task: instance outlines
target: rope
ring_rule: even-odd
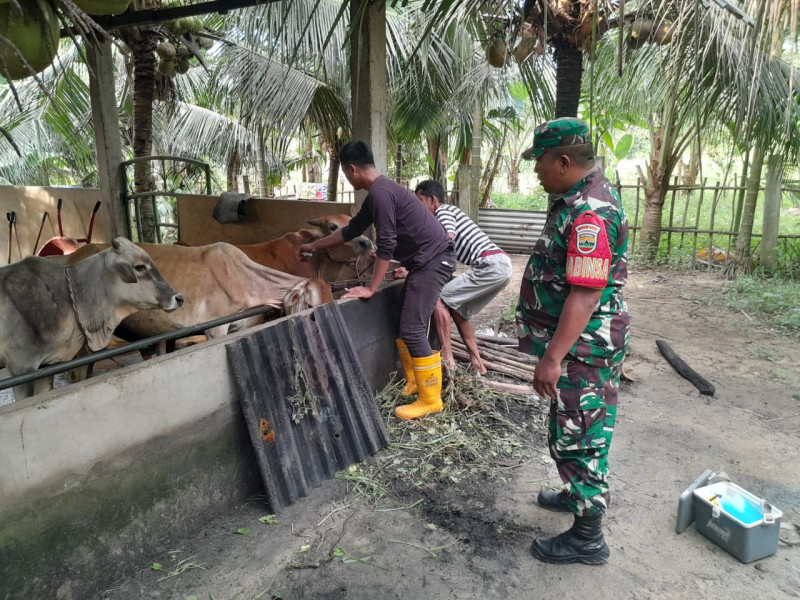
[[[68,289],[70,297],[70,301],[73,312],[75,316],[77,325],[80,332],[83,337],[88,344],[88,336],[85,328],[81,321],[77,308],[74,288],[71,277],[71,267],[67,266],[64,269],[68,285]]]

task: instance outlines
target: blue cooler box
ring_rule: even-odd
[[[694,491],[694,508],[696,527],[698,531],[744,563],[748,563],[771,555],[777,552],[780,525],[782,512],[765,501],[731,482],[724,481],[697,488]]]

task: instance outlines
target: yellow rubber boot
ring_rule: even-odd
[[[395,409],[396,416],[405,420],[411,420],[420,418],[430,414],[441,412],[443,408],[441,396],[442,378],[441,359],[439,351],[430,356],[422,358],[411,358],[418,390],[418,400],[411,404],[400,406]]]
[[[412,363],[412,359],[405,343],[401,338],[396,339],[396,344],[405,375],[405,386],[402,392],[402,395],[409,396],[414,395],[418,392]]]

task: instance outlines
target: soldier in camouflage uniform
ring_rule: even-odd
[[[540,357],[534,375],[534,387],[541,396],[550,398],[549,447],[564,486],[560,492],[541,490],[537,502],[546,509],[574,513],[574,525],[557,537],[536,539],[530,551],[543,562],[602,564],[610,555],[600,525],[609,502],[607,456],[615,421],[619,378],[629,338],[629,316],[621,291],[627,279],[627,250],[628,226],[618,193],[595,166],[588,124],[578,119],[560,118],[540,125],[534,133],[534,145],[523,153],[523,158],[537,160],[535,169],[545,191],[557,197],[550,209],[543,234],[533,250],[522,281],[516,315],[519,331],[520,349]]]

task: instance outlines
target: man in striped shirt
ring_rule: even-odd
[[[469,319],[480,311],[510,282],[512,275],[512,265],[508,255],[492,242],[466,214],[456,207],[445,203],[445,191],[437,180],[425,180],[416,187],[415,194],[436,217],[455,244],[457,261],[471,268],[444,285],[434,314],[441,346],[441,356],[451,369],[455,367],[450,334],[452,317],[469,352],[471,368],[484,375],[486,370],[479,353],[474,331]]]

